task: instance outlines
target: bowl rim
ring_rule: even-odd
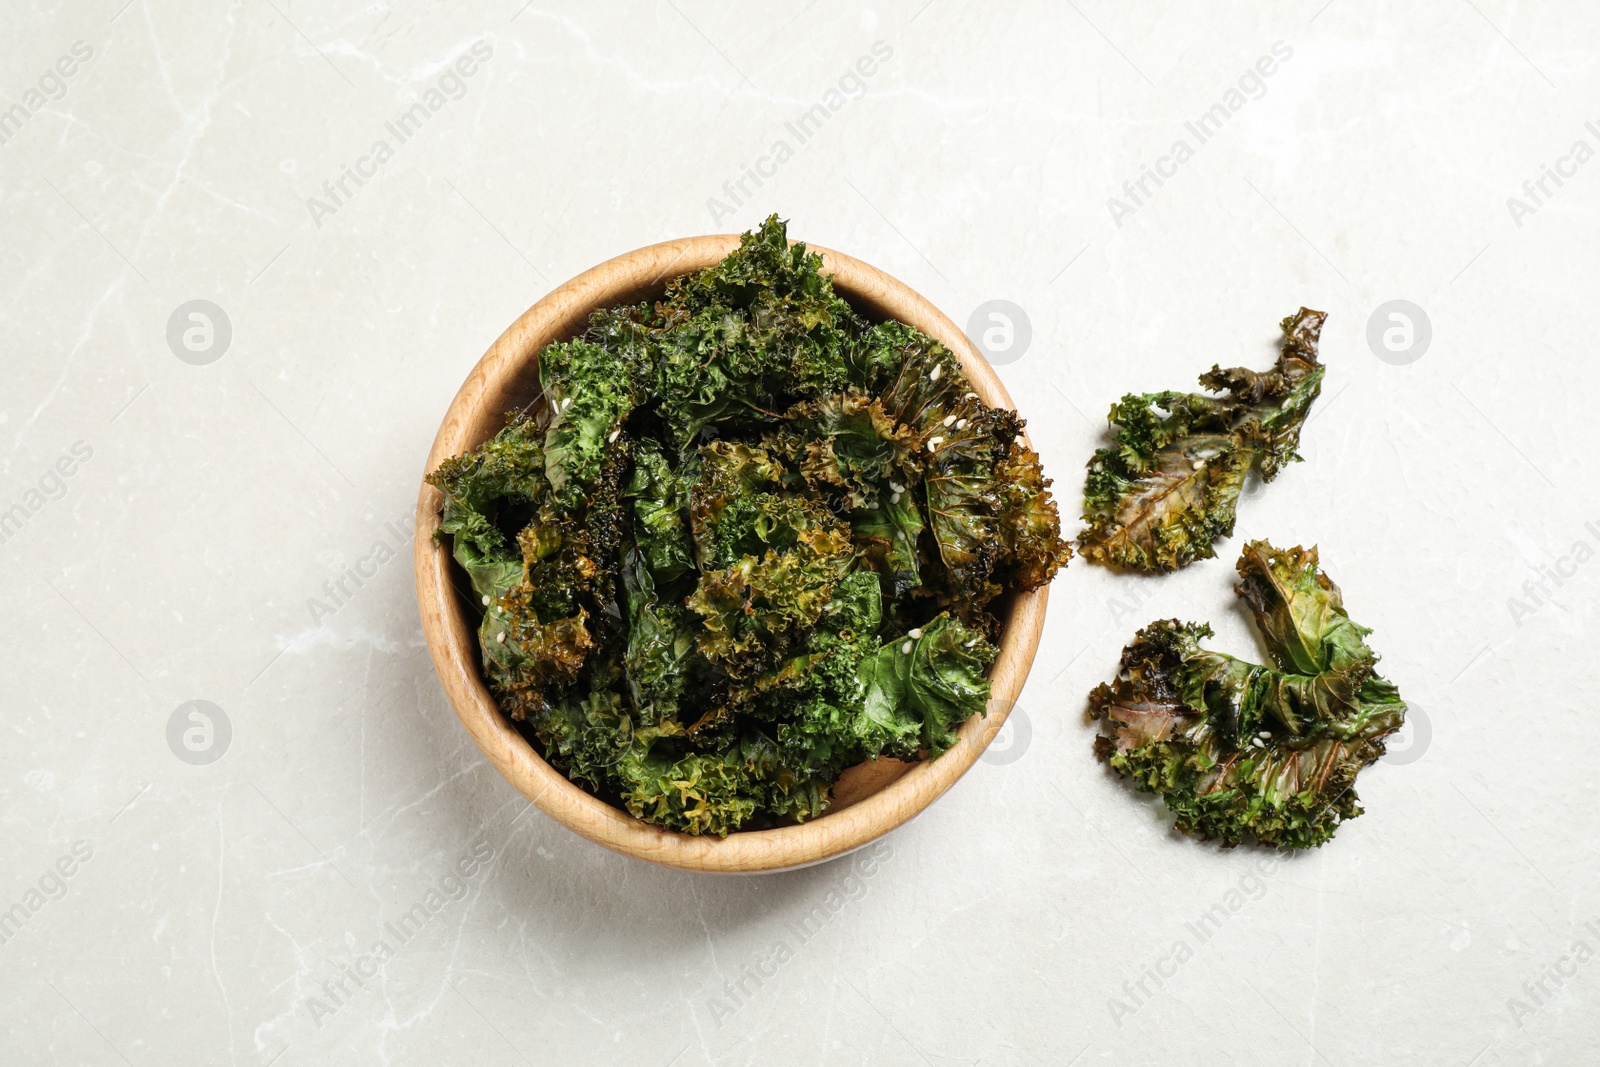
[[[872,842],[921,813],[971,768],[1004,724],[1025,682],[1042,633],[1049,587],[1013,595],[1004,616],[986,716],[973,715],[958,730],[958,742],[937,759],[921,761],[862,798],[802,824],[734,833],[722,838],[682,834],[640,820],[587,792],[542,758],[502,714],[482,679],[475,631],[466,616],[453,579],[454,562],[446,546],[435,544],[442,494],[424,481],[418,496],[413,553],[419,610],[429,652],[442,686],[459,719],[495,769],[536,806],[568,829],[613,851],[664,866],[711,873],[761,873],[795,869],[841,856]],[[425,474],[447,458],[478,446],[504,424],[504,413],[537,395],[536,357],[546,344],[576,335],[594,309],[636,301],[662,289],[669,279],[715,264],[740,245],[737,233],[685,238],[647,246],[600,263],[547,293],[505,330],[472,369],[448,407],[427,459]],[[956,325],[925,298],[898,279],[846,254],[808,243],[808,250],[820,254],[839,294],[871,316],[902,320],[947,346],[956,355],[979,397],[992,407],[1016,408],[992,367]]]

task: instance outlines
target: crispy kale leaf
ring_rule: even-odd
[[[690,572],[695,564],[688,517],[689,494],[697,473],[694,464],[682,471],[674,471],[662,450],[654,441],[645,440],[634,453],[634,468],[623,493],[632,503],[636,545],[656,581],[672,582]]]
[[[541,383],[552,417],[545,439],[545,473],[551,487],[568,508],[578,503],[594,487],[603,468],[608,448],[619,437],[623,421],[636,405],[638,398],[635,380],[640,372],[636,365],[597,345],[579,339],[546,347],[540,354]]]
[[[1238,593],[1249,607],[1273,658],[1273,666],[1258,665],[1203,648],[1200,641],[1213,636],[1209,626],[1166,621],[1148,625],[1124,651],[1119,678],[1090,696],[1090,715],[1102,723],[1096,751],[1141,790],[1160,794],[1182,831],[1233,846],[1249,836],[1264,844],[1303,848],[1325,844],[1342,821],[1362,814],[1354,789],[1357,773],[1384,754],[1386,737],[1402,727],[1406,709],[1395,687],[1375,673],[1377,658],[1364,640],[1371,631],[1354,623],[1345,612],[1340,591],[1319,568],[1316,549],[1279,551],[1265,542],[1252,542],[1240,560]]]
[[[507,536],[495,522],[503,509],[508,515],[518,508],[532,509],[547,491],[542,445],[543,430],[531,419],[525,416],[514,418],[502,431],[476,451],[445,460],[426,480],[444,495],[440,532],[453,537],[458,561],[476,581],[474,566],[479,562],[490,564],[515,560]],[[479,595],[491,593],[497,581],[485,574],[486,586],[478,589]]]
[[[1071,549],[1059,536],[1059,517],[1034,453],[1025,448],[1022,421],[1010,410],[989,408],[977,397],[954,355],[946,347],[898,323],[881,332],[896,339],[902,363],[889,379],[880,401],[894,422],[913,430],[924,472],[919,494],[935,549],[933,575],[924,580],[939,607],[951,609],[968,622],[993,632],[993,621],[985,607],[1006,588],[1030,590],[1048,582],[1071,557]]]
[[[799,404],[786,413],[784,427],[766,436],[767,446],[801,474],[808,489],[837,512],[849,514],[856,549],[883,578],[886,596],[897,599],[921,584],[918,541],[926,523],[908,487],[921,480],[926,466],[919,451],[920,437],[913,428],[896,422],[886,411],[882,401],[853,393],[842,393]]]
[[[440,533],[453,537],[454,553],[485,609],[480,629],[480,647],[491,682],[511,696],[513,690],[572,678],[591,644],[586,624],[587,612],[577,603],[576,590],[587,583],[571,558],[553,560],[540,571],[551,583],[548,589],[562,589],[562,610],[549,610],[549,595],[538,597],[546,608],[543,615],[529,607],[534,591],[526,581],[526,561],[518,549],[533,531],[543,529],[532,516],[539,500],[547,493],[539,428],[532,419],[517,418],[478,451],[446,461],[428,479],[445,497]],[[551,530],[551,555],[560,556],[561,534]],[[527,525],[509,540],[503,527],[527,520]]]
[[[1325,368],[1317,360],[1317,346],[1325,314],[1303,308],[1282,322],[1284,338],[1277,365],[1265,373],[1216,367],[1199,379],[1205,388],[1222,396],[1168,392],[1126,396],[1112,407],[1109,419],[1117,428],[1115,446],[1099,449],[1088,467],[1080,551],[1090,560],[1135,571],[1171,571],[1215,555],[1215,542],[1233,533],[1238,499],[1252,468],[1270,482],[1286,463],[1300,459],[1296,452],[1301,429],[1322,385]]]
[[[995,657],[995,649],[979,635],[944,613],[924,627],[912,630],[904,639],[893,638],[858,668],[857,673],[867,690],[864,714],[869,719],[890,723],[898,709],[905,708],[920,720],[918,737],[921,747],[938,756],[957,741],[956,730],[970,715],[984,711],[989,695],[989,683],[984,673]]]
[[[754,689],[762,694],[764,708],[755,714],[779,717],[778,739],[790,764],[805,771],[828,770],[834,773],[868,758],[886,755],[913,761],[923,751],[936,758],[956,742],[958,727],[971,716],[985,713],[991,688],[985,673],[997,650],[979,634],[945,613],[913,630],[880,642],[881,594],[877,581],[869,573],[857,573],[841,581],[827,616],[813,636],[808,651],[760,679]]]
[[[502,709],[557,768],[634,816],[680,832],[717,834],[811,818],[824,811],[838,775],[865,760],[936,758],[956,742],[961,724],[986,710],[998,622],[987,607],[1000,593],[1043,586],[1070,557],[1037,455],[1025,447],[1020,418],[981,403],[952,352],[896,321],[869,325],[835,292],[818,256],[788,242],[784,224],[772,217],[718,266],[671,282],[662,301],[598,310],[578,337],[540,352],[540,414],[518,415],[477,451],[446,461],[429,479],[445,496],[440,530],[471,585],[485,679]]]
[[[656,389],[670,442],[684,449],[708,426],[759,424],[773,419],[794,401],[845,390],[851,383],[850,368],[843,355],[847,337],[865,327],[850,306],[833,291],[831,281],[820,272],[821,257],[787,241],[786,226],[774,216],[742,240],[740,248],[715,267],[671,281],[661,311]]]

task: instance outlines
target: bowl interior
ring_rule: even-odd
[[[582,789],[548,764],[500,713],[478,669],[473,596],[445,546],[434,544],[441,496],[424,482],[418,505],[415,553],[420,608],[428,644],[443,685],[461,720],[497,769],[529,799],[566,826],[608,848],[654,862],[701,871],[749,873],[793,868],[835,857],[867,843],[919,813],[968,769],[1000,728],[1024,682],[1042,627],[1047,590],[1010,595],[995,606],[1004,626],[991,676],[992,695],[987,716],[973,716],[959,729],[960,741],[936,761],[908,763],[885,757],[844,771],[825,814],[800,825],[733,833],[724,839],[679,834],[640,821]],[[504,426],[506,413],[540,403],[537,354],[547,344],[577,336],[594,309],[661,298],[670,279],[714,264],[739,245],[736,234],[669,242],[628,253],[580,275],[534,305],[496,341],[474,369],[451,404],[427,462],[429,472],[446,458],[481,445]],[[840,295],[868,319],[899,318],[946,345],[958,356],[978,395],[991,406],[1014,407],[993,371],[950,320],[904,284],[853,258],[815,246]]]

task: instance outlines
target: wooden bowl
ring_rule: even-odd
[[[424,482],[417,503],[414,557],[420,615],[431,655],[445,692],[464,725],[495,768],[528,799],[565,827],[616,852],[657,863],[702,872],[737,873],[772,872],[814,864],[861,847],[919,814],[969,769],[1000,730],[1026,680],[1046,616],[1047,589],[1013,596],[1002,607],[1004,628],[990,676],[993,688],[987,716],[972,716],[959,730],[960,741],[936,760],[909,764],[891,759],[869,761],[843,773],[826,814],[802,824],[730,834],[727,838],[685,835],[641,821],[585,791],[545,761],[500,712],[481,675],[476,632],[460,589],[468,589],[446,546],[434,544],[442,495]],[[504,426],[504,413],[538,399],[537,355],[545,345],[577,335],[594,309],[661,297],[669,279],[714,265],[739,246],[736,234],[681,239],[646,247],[598,265],[552,291],[523,314],[493,344],[465,380],[445,415],[426,464],[430,472],[446,459],[479,446]],[[897,318],[941,342],[956,354],[978,395],[991,407],[1015,407],[995,372],[952,321],[902,282],[847,255],[814,246],[840,295],[872,320]]]

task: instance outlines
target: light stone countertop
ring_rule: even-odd
[[[13,2],[0,10],[0,320],[5,332],[0,414],[0,869],[0,1063],[109,1065],[924,1064],[1580,1065],[1600,1062],[1600,839],[1593,729],[1600,509],[1589,459],[1600,368],[1594,347],[1600,267],[1600,11],[1583,2],[1283,0],[1253,4],[884,2],[335,3]],[[1010,301],[1031,335],[996,358],[1071,516],[1106,407],[1125,391],[1188,387],[1211,363],[1268,365],[1279,319],[1303,305],[1326,310],[1327,386],[1295,464],[1268,491],[1251,490],[1222,559],[1158,581],[1121,578],[1077,560],[1058,580],[1031,683],[995,750],[925,815],[854,858],[778,877],[699,878],[614,856],[550,823],[489,768],[444,701],[420,633],[407,539],[422,462],[453,391],[498,332],[554,285],[619,252],[675,236],[746,229],[775,210],[792,232],[895,273],[963,324],[990,300]],[[1366,812],[1324,849],[1289,859],[1177,838],[1160,806],[1127,790],[1094,759],[1083,701],[1139,625],[1160,617],[1213,621],[1221,649],[1255,651],[1231,588],[1236,550],[1252,537],[1314,544],[1414,710],[1406,740],[1359,785]]]

